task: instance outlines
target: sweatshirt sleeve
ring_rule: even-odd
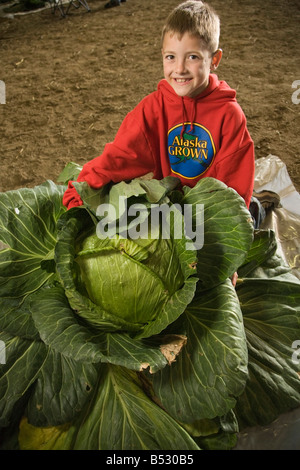
[[[105,185],[110,182],[116,183],[125,180],[130,180],[144,175],[155,170],[155,166],[152,149],[145,131],[146,126],[142,126],[138,123],[143,122],[143,109],[138,109],[130,112],[125,118],[116,135],[114,142],[106,144],[102,154],[85,164],[77,179],[78,182],[86,181],[91,187],[97,189]],[[69,209],[83,204],[81,199],[74,187],[72,181],[70,181],[63,197],[63,204]],[[135,118],[137,113],[139,113],[139,119]]]
[[[223,125],[221,146],[219,151],[218,159],[216,163],[216,178],[222,181],[230,187],[234,189],[243,197],[248,208],[250,204],[254,183],[255,160],[254,149],[254,144],[247,128],[245,116],[238,104],[225,116]]]

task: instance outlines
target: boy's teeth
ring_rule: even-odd
[[[186,83],[190,81],[190,79],[186,78],[188,79],[177,79],[179,78],[175,79],[177,83]]]

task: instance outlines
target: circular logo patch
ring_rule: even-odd
[[[190,134],[186,129],[186,126],[191,126],[190,122],[184,123],[185,131],[181,138],[182,124],[176,126],[169,130],[168,135],[168,151],[172,172],[177,175],[189,179],[194,179],[205,173],[212,164],[215,154],[215,146],[210,132],[204,127],[196,123],[193,124],[193,130]]]

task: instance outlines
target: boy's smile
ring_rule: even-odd
[[[165,33],[162,50],[163,59],[164,77],[172,87],[177,95],[182,96],[194,97],[201,93],[209,84],[209,75],[211,70],[216,69],[221,59],[222,52],[219,50],[213,55],[205,46],[203,41],[199,37],[190,35],[189,33],[184,33],[181,38],[175,33]]]

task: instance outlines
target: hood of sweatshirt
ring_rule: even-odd
[[[169,83],[164,79],[159,82],[157,90],[162,93],[164,97],[169,103],[170,106],[181,107],[182,113],[183,127],[181,132],[182,136],[184,132],[188,133],[193,131],[193,125],[195,118],[197,105],[201,103],[208,102],[217,101],[221,102],[236,101],[236,91],[229,87],[229,85],[224,81],[219,81],[219,80],[216,74],[210,74],[208,87],[201,93],[195,97],[191,98],[186,96],[182,97],[177,95]],[[185,129],[185,122],[191,122],[190,129]]]

